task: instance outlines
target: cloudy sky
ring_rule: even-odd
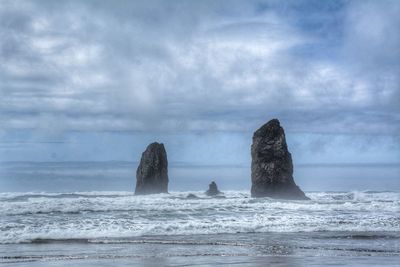
[[[271,118],[278,118],[285,129],[289,146],[296,163],[400,163],[400,1],[196,1],[38,1],[0,0],[0,161],[79,161],[118,160],[137,161],[149,142],[158,141],[165,143],[170,161],[200,164],[249,164],[252,133]]]

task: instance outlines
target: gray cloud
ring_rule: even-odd
[[[112,131],[241,131],[254,128],[269,117],[280,117],[291,132],[399,134],[399,61],[399,1],[356,1],[326,8],[341,26],[334,27],[321,17],[315,16],[306,19],[305,13],[313,11],[313,3],[285,4],[285,10],[279,1],[258,2],[248,1],[112,1],[1,1],[0,6],[0,124],[3,129],[51,129],[55,131],[77,130]],[[303,5],[303,9],[300,16],[298,9]]]

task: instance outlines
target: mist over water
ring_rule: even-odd
[[[136,179],[136,170],[138,163],[109,161],[110,162],[9,162],[0,164],[0,192],[65,192],[88,191],[134,191]],[[296,183],[305,191],[356,191],[371,190],[375,191],[400,190],[400,165],[394,164],[353,164],[341,165],[294,165],[294,175]],[[173,191],[206,190],[209,182],[216,181],[221,190],[249,190],[251,185],[250,174],[250,166],[236,165],[222,165],[212,166],[170,163],[169,172],[169,189]]]

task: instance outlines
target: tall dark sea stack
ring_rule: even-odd
[[[286,143],[284,129],[281,127],[278,119],[272,119],[256,131],[253,136],[253,143],[251,147],[252,162],[251,167],[251,174],[252,184],[251,193],[252,197],[267,197],[283,199],[308,199],[298,186],[295,183],[293,177],[293,169],[292,158]]]
[[[168,193],[168,164],[166,151],[163,144],[155,142],[150,144],[142,154],[141,160],[136,173],[136,180],[137,178],[135,193],[137,195],[160,193]]]

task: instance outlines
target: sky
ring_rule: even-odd
[[[358,1],[151,1],[38,1],[0,0],[0,161],[137,161],[148,144],[156,140],[165,144],[170,162],[204,165],[249,165],[252,133],[271,118],[278,118],[285,130],[288,144],[295,164],[400,163],[400,0]]]

